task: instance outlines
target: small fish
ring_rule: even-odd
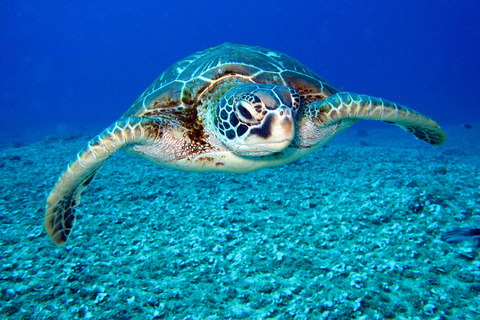
[[[459,228],[446,232],[442,235],[442,240],[448,242],[454,242],[471,241],[476,242],[478,247],[480,247],[480,229],[478,228]]]

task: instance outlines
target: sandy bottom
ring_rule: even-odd
[[[0,317],[12,319],[429,319],[480,319],[480,260],[474,243],[446,243],[441,240],[442,233],[457,227],[480,227],[479,154],[480,128],[446,127],[449,139],[443,147],[432,147],[393,127],[359,132],[355,127],[339,136],[322,150],[293,164],[242,175],[210,173],[196,174],[167,170],[121,152],[110,159],[84,193],[73,235],[65,247],[58,247],[49,240],[43,228],[45,199],[64,167],[85,144],[89,137],[63,139],[51,137],[35,143],[0,149],[1,190],[0,195],[0,243],[2,255],[0,265]]]

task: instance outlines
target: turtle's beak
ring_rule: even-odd
[[[244,148],[250,151],[255,151],[272,153],[279,152],[286,148],[292,141],[294,137],[295,131],[293,114],[293,110],[287,107],[282,107],[267,115],[267,116],[262,126],[251,130],[251,134],[245,141]]]

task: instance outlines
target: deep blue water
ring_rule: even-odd
[[[156,77],[172,63],[192,53],[227,41],[262,46],[281,51],[297,59],[342,90],[379,96],[406,105],[432,117],[444,124],[480,123],[480,25],[477,20],[480,4],[477,0],[453,1],[414,0],[398,1],[264,1],[252,0],[231,2],[219,1],[86,1],[77,2],[53,1],[45,2],[23,1],[3,1],[0,13],[0,77],[1,139],[27,139],[48,134],[62,134],[78,131],[98,131],[116,120]]]

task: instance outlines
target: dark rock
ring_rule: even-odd
[[[360,143],[360,145],[364,147],[369,146],[371,145],[369,144],[363,140],[361,140]]]
[[[65,141],[70,141],[74,140],[78,138],[78,136],[72,133],[70,134],[68,134],[62,137],[62,140]]]
[[[46,143],[55,142],[59,140],[60,139],[56,136],[50,135],[46,137],[44,137],[46,138],[42,141]]]
[[[21,157],[17,155],[9,155],[11,156],[7,156],[6,159],[13,161],[20,161],[21,159]]]
[[[447,174],[447,168],[444,166],[442,166],[437,168],[432,172],[435,174],[439,175],[443,175]]]

